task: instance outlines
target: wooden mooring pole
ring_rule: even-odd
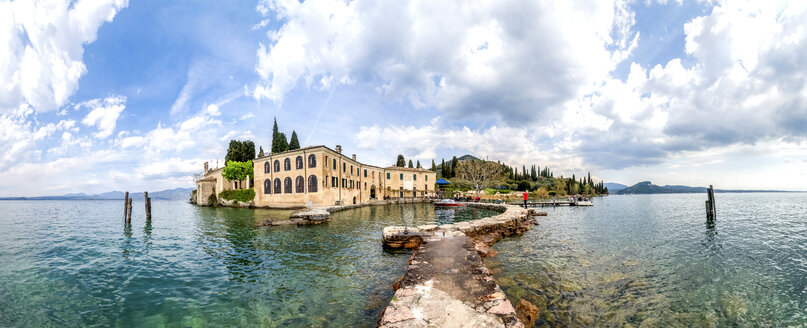
[[[716,213],[716,209],[714,195],[714,190],[712,185],[711,184],[707,190],[706,211],[707,221],[713,221],[715,218]]]
[[[127,197],[127,213],[126,222],[127,224],[131,224],[132,208],[132,199]]]
[[[144,192],[145,204],[145,210],[146,220],[151,220],[151,204],[150,199],[148,196],[148,192]]]
[[[129,191],[125,192],[124,205],[124,213],[123,217],[124,219],[124,223],[128,222],[127,219],[129,211]]]

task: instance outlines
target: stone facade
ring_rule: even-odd
[[[358,204],[387,199],[420,199],[434,196],[434,183],[436,179],[436,173],[425,169],[414,169],[394,167],[385,168],[361,163],[356,159],[356,155],[347,156],[341,153],[341,147],[337,145],[336,150],[323,146],[313,146],[266,156],[253,160],[254,165],[255,189],[256,194],[255,205],[261,207],[311,207]]]

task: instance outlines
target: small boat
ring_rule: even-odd
[[[576,198],[575,205],[578,206],[593,206],[593,202],[588,198],[578,198],[577,200]]]
[[[435,208],[436,207],[453,207],[466,206],[465,204],[457,202],[452,199],[444,199],[434,203]]]

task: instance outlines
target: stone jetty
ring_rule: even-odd
[[[518,234],[530,229],[533,224],[537,224],[535,217],[547,213],[506,205],[467,203],[467,206],[482,207],[503,211],[500,215],[472,221],[439,226],[427,225],[416,227],[386,227],[383,231],[382,245],[389,248],[407,248],[415,250],[406,273],[394,284],[395,295],[386,309],[379,315],[378,326],[391,328],[406,327],[524,327],[515,310],[482,261],[482,257],[496,255],[490,246],[502,237]]]

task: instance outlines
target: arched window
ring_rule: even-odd
[[[295,188],[296,188],[295,192],[298,193],[303,193],[304,191],[304,178],[301,176],[297,176],[295,180]]]
[[[297,156],[295,162],[295,168],[298,169],[303,169],[303,160],[302,156]]]
[[[311,168],[315,168],[316,166],[316,155],[312,154],[308,156],[308,167]]]
[[[274,172],[279,172],[280,170],[280,164],[279,160],[275,160],[274,163]]]
[[[291,170],[291,162],[289,158],[286,158],[284,161],[284,170],[286,171]]]
[[[264,173],[270,173],[270,165],[269,161],[266,161],[264,167]]]
[[[264,184],[264,194],[271,194],[271,183],[269,179],[265,179]]]
[[[308,178],[308,192],[317,192],[317,177],[314,175],[310,175]]]
[[[280,194],[281,192],[281,182],[279,178],[275,178],[274,181],[274,194]]]
[[[286,177],[284,180],[284,193],[292,193],[292,181],[290,177]]]

